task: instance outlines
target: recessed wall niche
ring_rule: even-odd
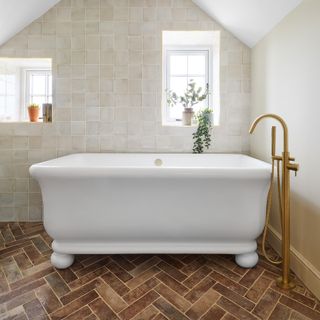
[[[47,122],[52,122],[52,60],[41,58],[0,58],[0,122],[36,122],[40,121]]]

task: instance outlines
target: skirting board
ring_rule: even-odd
[[[295,248],[291,246],[290,248],[291,254],[290,253],[291,264],[291,268],[302,281],[311,292],[320,300],[320,271],[304,257]],[[277,231],[271,226],[268,226],[269,232],[269,238],[268,240],[270,244],[277,252],[279,255],[281,252],[281,234]]]

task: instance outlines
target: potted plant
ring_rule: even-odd
[[[179,96],[174,92],[170,90],[167,90],[167,101],[171,107],[180,102],[183,106],[184,110],[182,114],[182,125],[190,126],[192,122],[192,118],[194,117],[194,113],[193,106],[206,99],[209,93],[208,88],[208,83],[205,88],[204,93],[202,87],[196,87],[196,83],[191,79],[183,95]]]
[[[38,104],[33,104],[35,103],[28,105],[28,110],[29,118],[31,122],[37,122],[39,117],[39,111],[40,109]]]
[[[199,111],[198,115],[197,113],[198,126],[196,131],[193,135],[194,142],[193,149],[193,153],[203,153],[204,149],[208,149],[210,147],[211,141],[211,135],[213,119],[213,113],[212,109],[208,108]]]

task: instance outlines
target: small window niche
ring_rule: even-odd
[[[195,113],[204,108],[210,107],[213,111],[213,119],[214,125],[219,125],[220,109],[220,87],[219,83],[220,69],[220,31],[163,31],[162,36],[162,124],[165,126],[181,126],[183,105],[178,103],[173,106],[167,101],[169,91],[174,92],[179,96],[183,95],[190,83],[195,82],[197,88],[201,87],[204,91],[207,86],[210,93],[207,98],[194,106],[193,109]]]
[[[52,122],[52,60],[41,58],[0,58],[0,122]],[[33,106],[30,111],[28,107]]]

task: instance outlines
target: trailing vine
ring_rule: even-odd
[[[212,109],[208,108],[202,110],[200,110],[197,115],[196,117],[198,121],[198,126],[196,131],[193,135],[194,144],[193,145],[193,153],[199,154],[204,152],[204,149],[208,149],[210,147],[211,141],[212,122],[211,117],[212,113]]]

